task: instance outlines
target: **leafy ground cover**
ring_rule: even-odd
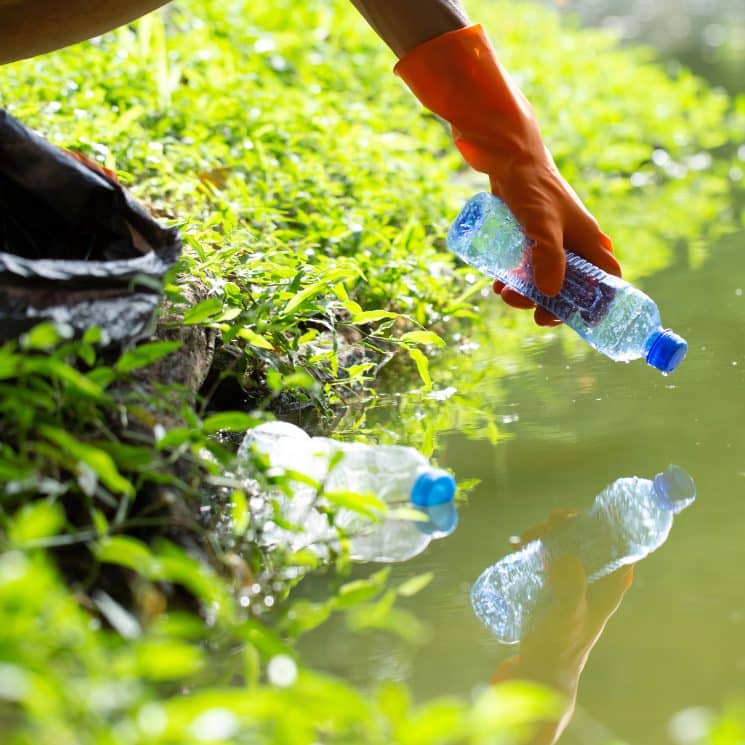
[[[481,329],[482,341],[495,349],[488,366],[469,362],[469,336],[480,321],[487,288],[443,251],[443,232],[462,199],[484,181],[462,173],[444,126],[419,108],[390,72],[392,58],[345,3],[281,1],[258,9],[247,3],[183,3],[92,42],[3,69],[3,105],[55,143],[80,150],[113,170],[164,220],[181,226],[186,252],[167,289],[168,325],[194,330],[217,342],[207,379],[163,382],[155,371],[179,354],[179,341],[148,341],[116,357],[103,348],[95,331],[75,342],[48,324],[0,348],[0,478],[3,483],[0,542],[0,717],[11,743],[362,742],[519,742],[530,722],[557,710],[553,696],[524,684],[486,688],[467,698],[414,703],[401,682],[364,692],[305,667],[292,648],[295,639],[334,613],[345,613],[358,628],[378,627],[402,634],[416,622],[394,604],[425,586],[426,576],[391,588],[385,570],[352,580],[343,548],[327,568],[308,552],[267,554],[257,548],[249,489],[233,473],[233,438],[273,411],[312,406],[326,430],[341,425],[353,436],[409,441],[429,454],[436,451],[436,432],[457,426],[457,417],[475,417],[494,439],[499,426],[468,391],[481,380],[519,369],[523,336],[535,333],[528,318],[506,314],[499,328]],[[629,277],[642,278],[676,259],[675,244],[708,228],[713,239],[733,217],[720,211],[730,172],[710,155],[731,148],[738,132],[731,101],[683,71],[665,72],[642,50],[619,50],[608,35],[560,27],[554,16],[536,7],[483,2],[470,10],[493,30],[504,59],[536,106],[557,161],[614,237]],[[419,391],[404,401],[399,433],[364,427],[361,403],[401,387]],[[329,572],[329,598],[311,602],[296,592],[307,571]],[[435,393],[455,383],[460,393],[445,406]],[[704,260],[696,245],[686,261]],[[333,417],[354,404],[356,416]],[[352,506],[370,509],[362,496]]]

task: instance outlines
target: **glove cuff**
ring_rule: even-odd
[[[423,105],[449,122],[458,129],[464,129],[464,122],[478,109],[480,116],[496,116],[503,126],[535,119],[530,105],[514,84],[496,57],[496,53],[481,25],[477,24],[445,33],[419,45],[407,53],[394,67],[394,71],[406,84]]]

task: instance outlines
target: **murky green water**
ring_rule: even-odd
[[[452,536],[431,546],[425,554],[393,570],[394,579],[434,570],[436,579],[407,605],[430,629],[420,645],[411,645],[382,634],[345,634],[342,620],[330,622],[307,637],[305,652],[314,662],[363,684],[390,678],[406,680],[421,699],[448,693],[466,693],[489,683],[499,665],[518,650],[500,645],[476,619],[470,607],[468,589],[481,571],[508,552],[508,538],[543,520],[554,509],[589,506],[603,487],[622,476],[652,476],[673,462],[685,468],[697,482],[698,500],[677,518],[666,545],[636,566],[634,581],[591,652],[580,680],[575,715],[560,742],[564,745],[600,745],[618,740],[641,745],[686,741],[670,731],[674,714],[693,706],[719,706],[735,694],[745,694],[745,300],[745,230],[721,237],[699,269],[690,269],[687,246],[679,246],[672,265],[639,283],[660,305],[664,321],[689,340],[689,357],[674,375],[666,379],[641,362],[621,366],[557,341],[526,340],[518,373],[501,376],[496,354],[486,344],[470,355],[462,371],[457,354],[444,358],[457,374],[479,380],[468,396],[499,423],[499,435],[466,411],[437,442],[436,456],[461,479],[481,480],[460,512],[460,526]],[[370,415],[394,428],[403,402],[395,399]],[[457,395],[441,405],[457,410]]]

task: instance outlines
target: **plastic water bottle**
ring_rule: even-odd
[[[635,563],[660,547],[668,537],[675,514],[692,503],[696,494],[695,485],[690,475],[681,468],[672,465],[652,480],[635,477],[618,479],[599,494],[589,510],[503,558],[483,572],[471,588],[471,602],[475,613],[503,644],[517,643],[551,604],[550,588],[547,584],[549,564],[563,554],[573,554],[580,560],[590,583],[624,566]]]
[[[489,193],[478,193],[469,200],[451,225],[447,238],[448,247],[464,261],[484,273],[497,279],[547,310],[577,332],[589,345],[614,360],[627,362],[644,357],[648,364],[666,374],[674,371],[684,358],[688,348],[685,340],[669,329],[663,329],[657,306],[647,295],[623,280],[607,273],[567,250],[566,274],[563,286],[556,296],[550,297],[542,294],[534,284],[532,272],[532,245],[514,216],[501,200]]]
[[[263,525],[262,542],[269,545],[287,545],[292,551],[307,547],[324,554],[324,549],[337,544],[340,530],[350,538],[350,556],[358,560],[389,562],[402,561],[421,553],[433,539],[449,535],[457,526],[457,513],[454,502],[456,486],[454,478],[446,471],[432,467],[428,460],[414,448],[342,442],[324,437],[311,437],[301,429],[289,423],[276,421],[263,424],[247,432],[238,452],[239,461],[247,462],[253,453],[266,457],[271,469],[287,473],[291,484],[292,498],[276,493],[273,500],[279,505],[281,521],[303,529],[295,530],[282,527],[270,519]],[[317,509],[327,504],[316,487],[306,483],[307,477],[323,487],[323,492],[329,494],[342,492],[373,495],[386,504],[388,510],[379,522],[348,508],[337,509],[333,526],[324,511]]]

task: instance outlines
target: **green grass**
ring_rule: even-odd
[[[505,311],[498,326],[480,321],[489,293],[443,250],[443,234],[459,203],[485,179],[464,172],[442,124],[422,110],[391,73],[392,57],[345,2],[268,4],[186,2],[82,46],[4,68],[3,99],[12,113],[57,144],[81,150],[112,169],[163,219],[181,226],[187,249],[166,293],[183,323],[211,327],[233,362],[232,374],[256,405],[251,412],[217,412],[204,400],[141,384],[151,364],[169,348],[142,345],[116,362],[101,350],[94,334],[73,343],[46,326],[0,349],[0,477],[4,485],[0,529],[0,716],[9,743],[367,742],[382,743],[517,742],[528,723],[557,707],[551,695],[520,685],[413,705],[403,683],[367,692],[305,667],[292,648],[298,636],[338,612],[359,628],[377,627],[409,639],[419,622],[394,605],[404,590],[390,586],[385,572],[350,582],[344,551],[324,568],[310,554],[264,553],[256,547],[246,483],[232,476],[232,438],[287,398],[314,406],[328,429],[345,404],[353,407],[335,425],[345,436],[404,441],[436,454],[437,434],[468,421],[471,429],[495,442],[502,436],[493,413],[482,408],[477,389],[525,366],[522,339],[536,333],[527,317]],[[739,132],[729,99],[681,70],[671,77],[642,50],[620,50],[609,35],[560,27],[554,15],[526,4],[473,2],[470,12],[492,30],[501,55],[534,103],[559,165],[613,237],[628,277],[640,280],[676,260],[675,245],[698,235],[684,260],[695,266],[706,258],[703,236],[711,242],[731,224],[726,161],[701,159],[701,153],[726,153]],[[399,431],[383,431],[359,405],[390,389],[403,393]],[[330,595],[313,603],[297,595],[305,572],[328,572]],[[473,334],[495,352],[486,367],[467,353]],[[192,282],[209,296],[194,308],[183,301]],[[451,385],[459,390],[445,405],[430,394]],[[221,512],[212,523],[199,508]]]

